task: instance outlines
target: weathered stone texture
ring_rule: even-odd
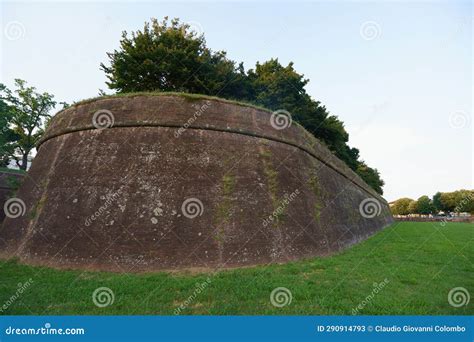
[[[165,269],[230,267],[292,260],[313,256],[330,254],[364,239],[392,222],[387,203],[342,162],[331,154],[324,146],[296,124],[280,131],[270,125],[271,112],[218,100],[197,100],[179,96],[162,95],[107,98],[76,105],[56,115],[46,133],[27,178],[17,194],[26,204],[27,214],[17,219],[7,218],[0,230],[0,254],[4,257],[17,256],[26,263],[54,266],[121,271],[136,271]],[[113,128],[95,129],[92,123],[93,114],[104,109],[112,113],[115,121]],[[194,218],[185,217],[182,210],[183,202],[190,198],[198,198],[204,206],[201,214]],[[372,197],[380,206],[380,211],[372,218],[365,218],[359,211],[360,202]],[[179,129],[186,123],[191,124],[187,130]],[[267,219],[275,211],[273,222]]]

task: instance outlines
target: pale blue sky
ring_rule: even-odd
[[[37,2],[2,2],[1,81],[11,87],[15,78],[25,79],[40,90],[54,93],[58,100],[71,102],[97,95],[99,88],[106,89],[104,73],[99,70],[99,63],[107,61],[106,52],[118,47],[121,31],[141,29],[145,21],[152,17],[179,17],[205,33],[208,46],[215,50],[226,50],[231,59],[244,62],[247,69],[256,63],[277,56],[283,64],[293,60],[297,71],[309,78],[308,92],[344,121],[351,138],[349,143],[360,149],[362,158],[380,171],[386,183],[384,197],[389,200],[405,196],[416,198],[425,194],[432,196],[437,190],[446,191],[473,187],[472,62],[473,15],[471,2],[314,2],[297,3],[293,2],[234,2],[230,3],[164,2]],[[375,28],[375,36],[371,36],[370,28]]]

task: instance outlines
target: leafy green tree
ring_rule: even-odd
[[[13,155],[14,149],[13,144],[18,138],[14,131],[11,128],[11,122],[13,115],[11,108],[2,100],[0,100],[0,167],[7,167],[10,163],[12,153]]]
[[[417,201],[416,205],[417,209],[417,213],[424,215],[427,215],[432,213],[436,210],[435,209],[432,202],[428,196],[421,196]]]
[[[448,212],[453,212],[456,206],[456,201],[454,192],[448,192],[444,193],[441,193],[440,200],[442,208],[443,211]]]
[[[417,203],[417,201],[413,200],[409,203],[408,208],[408,213],[411,214],[419,214]]]
[[[363,180],[376,191],[380,194],[384,194],[382,188],[385,184],[383,180],[381,179],[380,174],[377,169],[370,168],[370,167],[366,165],[363,161],[360,161],[356,171]]]
[[[250,79],[252,90],[249,94],[255,94],[255,98],[243,99],[273,110],[283,109],[288,111],[292,114],[292,118],[303,126],[307,130],[327,145],[337,156],[348,164],[353,170],[357,170],[359,153],[357,149],[347,146],[349,136],[342,122],[335,116],[330,114],[325,107],[318,102],[313,100],[306,92],[305,87],[309,81],[302,75],[296,72],[291,61],[286,67],[281,65],[277,59],[272,59],[262,64],[257,63],[255,70],[252,69],[248,71],[248,78]]]
[[[444,192],[446,193],[437,192],[433,197],[433,204],[439,212],[440,209],[445,212],[457,212],[455,213],[465,212],[474,213],[474,190],[468,190],[462,189],[452,192]]]
[[[444,211],[443,206],[441,200],[441,192],[437,192],[433,197],[432,201],[433,205],[435,208],[437,212],[442,211]]]
[[[23,170],[27,170],[28,158],[36,144],[44,132],[44,127],[47,120],[51,117],[49,113],[55,106],[54,96],[48,93],[38,93],[34,87],[27,87],[26,82],[17,78],[15,81],[16,90],[12,91],[3,84],[0,84],[0,99],[7,106],[2,106],[1,111],[1,115],[4,121],[8,122],[6,131],[10,131],[2,137],[8,141],[1,153],[5,156],[14,160],[19,168]]]
[[[299,123],[322,142],[352,169],[368,184],[381,195],[384,183],[380,176],[378,170],[370,168],[365,162],[359,160],[359,150],[348,145],[349,135],[345,129],[343,124],[338,118],[327,111],[326,107],[315,101],[306,93],[305,87],[309,80],[295,71],[293,63],[289,63],[286,67],[281,65],[277,59],[272,59],[262,64],[258,63],[255,70],[249,70],[248,76],[252,84],[252,93],[256,94],[256,98],[246,100],[273,110],[284,109],[292,113],[293,119]]]
[[[458,213],[465,212],[473,212],[474,210],[474,191],[462,189],[462,190],[455,191],[453,195],[454,196],[455,206],[454,211]]]
[[[372,187],[381,194],[384,183],[378,171],[359,161],[359,150],[348,145],[349,135],[345,129],[343,122],[333,115],[319,102],[312,99],[306,92],[305,87],[309,81],[296,71],[292,62],[285,66],[281,65],[277,59],[271,59],[263,63],[257,63],[255,69],[251,69],[246,72],[242,63],[238,65],[227,57],[224,51],[213,52],[207,46],[203,35],[198,35],[178,19],[169,20],[166,16],[162,22],[152,18],[151,23],[145,23],[144,28],[130,34],[123,32],[119,50],[107,54],[109,58],[110,66],[101,63],[101,68],[106,74],[109,87],[119,92],[158,91],[172,91],[205,94],[250,102],[273,110],[284,109],[292,114],[292,118],[325,144],[330,150],[363,178]]]
[[[397,200],[396,200],[392,206],[391,209],[393,214],[396,215],[407,215],[410,213],[409,208],[410,203],[415,201],[409,198],[401,198]]]
[[[285,67],[281,65],[277,59],[272,59],[262,64],[257,62],[255,70],[251,69],[248,72],[248,76],[253,96],[250,100],[257,104],[272,110],[284,109],[294,114],[297,120],[304,119],[297,116],[309,111],[311,109],[316,109],[318,105],[312,103],[304,88],[309,81],[295,71],[291,62]],[[308,107],[313,106],[313,108]]]
[[[139,30],[130,34],[124,31],[120,43],[120,49],[108,54],[110,66],[101,63],[101,68],[106,74],[109,80],[108,86],[120,92],[155,91],[173,91],[225,96],[234,93],[238,96],[247,96],[240,83],[245,77],[242,66],[236,67],[235,63],[227,58],[225,52],[221,51],[215,53],[208,49],[203,35],[197,35],[186,23],[180,23],[179,19],[168,20],[167,16],[162,22],[152,18],[151,23],[145,23],[143,30]]]

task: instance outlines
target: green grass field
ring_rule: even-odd
[[[26,174],[26,171],[22,170],[12,169],[10,168],[0,167],[0,172],[10,173],[19,174]]]
[[[99,272],[61,271],[46,268],[25,266],[13,261],[1,261],[0,266],[0,305],[4,305],[2,314],[50,315],[75,314],[106,315],[115,314],[152,314],[173,315],[179,306],[183,305],[180,315],[201,314],[222,315],[241,314],[260,315],[264,314],[279,315],[295,314],[306,315],[350,315],[359,306],[358,314],[461,315],[474,314],[474,298],[468,304],[457,308],[448,303],[448,293],[452,288],[463,287],[474,297],[474,224],[448,223],[443,227],[438,224],[409,222],[395,224],[360,244],[332,257],[317,258],[281,265],[273,265],[223,271],[213,274],[162,273],[136,274],[122,274]],[[108,287],[114,292],[114,303],[105,307],[98,307],[93,303],[92,294],[99,287]],[[270,294],[276,287],[286,287],[291,293],[292,301],[283,307],[275,307],[270,300]],[[24,284],[31,278],[33,282],[19,295],[18,284]]]

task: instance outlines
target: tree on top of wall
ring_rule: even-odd
[[[384,183],[378,171],[359,159],[359,150],[348,145],[349,135],[345,129],[343,122],[333,115],[319,102],[314,100],[307,94],[305,87],[309,81],[296,71],[292,62],[284,67],[276,58],[262,63],[257,63],[255,68],[245,71],[244,66],[229,59],[224,51],[215,52],[208,48],[203,34],[198,34],[192,30],[190,26],[175,19],[169,20],[166,16],[162,22],[152,18],[150,23],[145,23],[143,29],[130,33],[123,31],[119,49],[107,54],[110,65],[101,64],[101,68],[106,74],[109,88],[123,93],[142,91],[171,91],[203,94],[244,101],[263,106],[272,110],[284,109],[292,114],[292,118],[325,144],[335,154],[381,195]]]

